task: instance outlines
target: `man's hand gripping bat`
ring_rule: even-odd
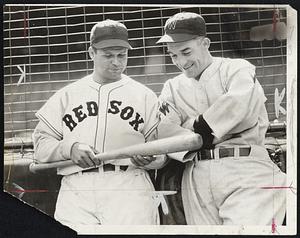
[[[196,134],[192,134],[190,135],[178,136],[170,137],[149,142],[141,144],[138,144],[102,153],[97,154],[96,156],[99,160],[104,161],[118,159],[122,159],[129,158],[135,155],[147,156],[156,155],[166,154],[184,151],[191,151],[196,150],[201,148],[203,143],[201,135]],[[68,160],[64,161],[61,161],[49,163],[32,163],[30,166],[30,172],[37,172],[43,170],[55,168],[61,168],[69,166],[74,165],[73,160]]]

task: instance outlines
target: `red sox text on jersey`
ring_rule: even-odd
[[[93,116],[97,116],[98,114],[99,108],[96,102],[92,101],[89,101],[84,104],[82,104],[72,109],[73,113],[73,115],[72,115],[68,113],[65,114],[62,119],[66,126],[72,131],[77,125],[88,117]],[[110,106],[109,110],[108,108],[108,113],[115,114],[119,114],[120,118],[123,120],[129,120],[130,127],[131,126],[132,126],[134,130],[138,131],[139,125],[144,122],[144,120],[139,113],[135,112],[134,108],[130,106],[124,106],[122,105],[122,101],[113,100],[109,102]]]

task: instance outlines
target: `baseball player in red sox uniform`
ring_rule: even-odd
[[[98,23],[91,29],[89,54],[94,63],[93,73],[63,88],[53,95],[35,115],[39,118],[39,122],[33,134],[35,150],[35,159],[40,162],[49,162],[73,159],[74,165],[69,167],[58,169],[58,174],[63,175],[56,206],[55,218],[63,224],[68,226],[79,232],[84,232],[94,226],[103,225],[152,225],[159,224],[158,211],[157,205],[153,200],[152,192],[154,187],[146,170],[135,165],[152,167],[159,166],[165,162],[163,157],[152,162],[155,157],[147,157],[135,156],[131,158],[119,160],[112,160],[104,164],[95,158],[95,154],[153,140],[156,135],[158,100],[154,92],[122,73],[127,65],[128,49],[132,49],[128,41],[128,31],[124,25],[115,21],[107,20]],[[83,146],[88,146],[91,150],[80,150]]]
[[[202,16],[194,13],[179,13],[168,19],[164,27],[165,33],[157,43],[166,43],[169,54],[173,62],[183,73],[178,76],[168,80],[164,85],[160,97],[161,103],[162,121],[167,120],[174,123],[173,129],[175,134],[186,133],[191,130],[203,136],[203,147],[197,152],[188,153],[183,159],[187,161],[182,180],[182,198],[187,225],[270,225],[274,222],[278,225],[282,224],[285,212],[285,190],[275,188],[285,186],[285,175],[271,160],[264,145],[265,134],[268,126],[268,117],[265,105],[266,98],[262,88],[255,76],[255,67],[245,60],[214,57],[209,53],[210,40],[206,36],[206,24]],[[179,127],[183,128],[181,132]]]

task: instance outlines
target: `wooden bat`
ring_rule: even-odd
[[[201,135],[196,134],[189,135],[185,135],[170,137],[149,142],[141,144],[138,144],[102,153],[97,154],[96,157],[102,161],[105,161],[115,159],[122,159],[129,158],[135,155],[148,156],[154,155],[158,155],[172,153],[184,151],[191,151],[196,150],[201,148],[203,143]],[[57,168],[61,168],[69,166],[74,164],[72,160],[63,161],[48,163],[40,163],[42,164],[35,163],[30,164],[30,171],[35,172],[47,169]]]

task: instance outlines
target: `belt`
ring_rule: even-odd
[[[125,171],[129,168],[128,167],[127,165],[119,165],[121,166],[117,165],[109,164],[105,164],[101,167],[103,168],[103,172],[114,171],[116,171],[116,168],[118,167],[121,169],[119,170]],[[102,171],[102,169],[98,167],[94,168],[92,168],[87,170],[83,170],[82,173],[89,172],[97,172]]]
[[[245,156],[249,156],[251,149],[251,147],[242,147],[238,148],[238,154],[234,155],[235,149],[233,148],[219,148],[208,150],[203,150],[197,151],[197,156],[194,158],[197,160],[209,160],[216,159],[215,156],[215,150],[218,150],[219,152],[219,158],[232,157],[238,157]]]

